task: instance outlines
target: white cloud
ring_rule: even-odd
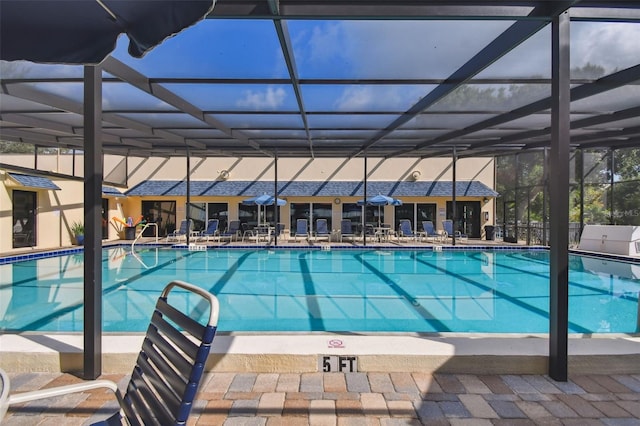
[[[537,77],[550,78],[551,74],[551,37],[550,26],[548,25],[542,29],[519,45],[482,71],[475,77],[480,78],[506,78],[529,77]]]
[[[406,110],[431,90],[434,86],[396,86],[392,85],[376,86],[347,86],[341,93],[336,100],[334,106],[338,111],[395,110]]]
[[[581,22],[572,24],[571,29],[572,42],[571,47],[571,57],[572,67],[581,67],[589,63],[604,67],[607,73],[640,63],[640,25],[627,23],[614,23]]]
[[[285,90],[282,88],[276,88],[270,87],[264,92],[258,92],[251,90],[247,90],[243,92],[244,98],[239,100],[237,103],[238,106],[247,108],[264,109],[274,109],[282,105],[286,96]]]
[[[371,88],[367,87],[354,87],[356,86],[347,88],[336,102],[336,109],[343,111],[362,110],[367,108],[367,106],[371,105],[375,99],[374,98]]]
[[[300,28],[300,32],[296,34],[296,56],[302,78],[324,77],[345,78],[446,78],[511,25],[511,21],[428,21],[333,21],[326,23],[314,22],[312,28]],[[581,67],[589,63],[604,67],[608,73],[640,63],[640,25],[633,23],[571,22],[571,54],[572,68]],[[551,36],[550,25],[545,28],[481,73],[481,77],[550,77]]]
[[[316,23],[314,27],[305,34],[299,34],[298,40],[297,58],[302,53],[303,60],[298,65],[306,78],[307,74],[319,75],[328,72],[333,77],[370,78],[440,78],[448,76],[512,23],[501,21],[341,21],[324,24]]]
[[[308,48],[305,53],[309,55],[308,60],[315,63],[321,63],[338,60],[343,62],[346,58],[344,56],[345,52],[342,48],[342,40],[345,36],[342,25],[338,23],[329,23],[325,25],[313,27],[308,43]]]

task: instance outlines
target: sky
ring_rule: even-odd
[[[513,23],[509,21],[337,21],[294,20],[286,22],[290,32],[298,76],[302,79],[363,79],[408,78],[442,79],[447,77],[478,51]],[[203,21],[164,42],[137,60],[127,54],[127,37],[121,36],[112,55],[150,77],[287,78],[288,74],[273,23],[268,20],[230,20],[213,19]],[[601,66],[608,73],[640,63],[640,25],[623,23],[572,22],[571,27],[571,68],[593,64]],[[302,85],[302,93],[307,111],[404,111],[432,90],[436,85],[395,85]],[[293,88],[285,84],[219,84],[202,86],[167,83],[168,88],[204,110],[297,111],[297,104]],[[550,30],[548,26],[478,74],[478,78],[550,77]],[[125,84],[109,84],[104,93],[104,108],[145,108],[150,106],[174,109],[155,98]],[[37,76],[65,75],[82,76],[82,67],[76,66],[3,63],[0,69],[5,77],[15,73]],[[78,84],[37,84],[50,92],[76,99],[82,99],[82,86]],[[625,91],[615,95],[625,97]]]
[[[511,25],[511,21],[328,21],[295,20],[287,22],[291,37],[298,76],[302,79],[323,79],[446,78],[474,54]],[[114,55],[149,76],[252,78],[287,78],[288,74],[273,24],[263,20],[207,20],[166,41],[141,60],[130,59],[125,51],[126,43],[120,43]],[[571,68],[593,64],[601,66],[608,73],[640,63],[640,25],[623,23],[572,22]],[[302,85],[306,110],[367,111],[405,110],[433,89],[435,85]],[[242,85],[201,88],[171,87],[176,93],[184,95],[202,109],[259,110],[296,110],[295,97],[291,86],[273,85]],[[534,36],[480,73],[478,78],[550,77],[550,29],[548,25]]]

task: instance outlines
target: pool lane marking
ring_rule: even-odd
[[[307,297],[311,295],[316,295],[315,288],[315,284],[311,278],[311,273],[308,262],[307,255],[311,252],[305,252],[298,255],[298,261],[305,291],[306,296],[307,307],[309,315],[308,319],[310,328],[315,331],[326,331],[326,327],[322,318],[321,310],[316,297]]]
[[[451,331],[443,322],[435,318],[435,316],[428,310],[420,304],[418,300],[403,289],[401,287],[373,265],[363,258],[363,252],[355,255],[366,268],[388,285],[399,295],[408,302],[411,308],[417,311],[421,319],[423,319],[433,327],[435,331],[440,331],[444,332]]]
[[[549,315],[548,311],[538,308],[511,296],[497,289],[492,288],[483,284],[466,277],[463,275],[452,272],[440,267],[424,261],[420,259],[414,254],[412,254],[416,261],[421,263],[434,269],[443,272],[445,275],[449,275],[455,278],[468,283],[486,291],[494,291],[498,295],[511,303],[543,317],[543,318],[548,319]],[[569,324],[573,326],[577,333],[591,333],[593,332],[577,324],[569,322]]]
[[[494,260],[490,262],[495,266],[503,269],[507,269],[519,273],[531,275],[540,278],[550,279],[549,273],[538,273],[519,268],[509,265],[499,264]],[[569,285],[580,288],[584,290],[589,290],[596,294],[604,296],[610,296],[614,295],[610,291],[591,286],[569,279]],[[619,297],[625,300],[634,301],[639,300],[630,295],[622,294]],[[546,262],[535,259],[530,259],[525,257],[526,260],[544,265],[549,266],[549,261]],[[515,253],[511,253],[506,256],[515,258],[519,255]],[[469,257],[476,259],[479,253],[472,253]],[[581,257],[579,254],[569,254],[570,258],[574,256]],[[626,263],[622,260],[615,259],[611,261]],[[579,273],[583,271],[573,271]],[[585,295],[576,295],[580,297]],[[571,275],[571,270],[569,272]]]
[[[184,255],[143,271],[121,282],[118,282],[102,290],[102,295],[103,299],[107,295],[117,290],[121,287],[152,273],[152,272],[195,254],[196,252],[188,252]],[[21,327],[21,329],[26,329],[29,331],[33,331],[57,318],[61,317],[84,306],[84,300],[82,299],[81,301],[63,308]],[[2,332],[24,331],[22,330],[6,329]],[[162,290],[160,289],[157,292],[159,295]]]

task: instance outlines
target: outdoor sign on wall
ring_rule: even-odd
[[[319,358],[318,371],[323,372],[349,373],[353,372],[357,372],[357,356],[341,355],[320,355]]]

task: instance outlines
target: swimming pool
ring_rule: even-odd
[[[548,332],[549,268],[548,251],[462,250],[449,251],[317,250],[221,250],[193,251],[157,248],[144,249],[132,254],[127,247],[114,247],[103,251],[103,326],[105,332],[141,332],[145,330],[156,299],[164,285],[171,280],[180,279],[202,286],[217,295],[221,303],[219,331],[444,332],[505,333],[544,333]],[[0,330],[7,332],[28,331],[68,332],[83,330],[82,288],[83,270],[81,253],[0,265]],[[637,333],[639,325],[638,293],[640,289],[640,265],[573,254],[570,258],[570,296],[569,325],[571,333]],[[198,306],[185,299],[186,308],[197,310]]]

